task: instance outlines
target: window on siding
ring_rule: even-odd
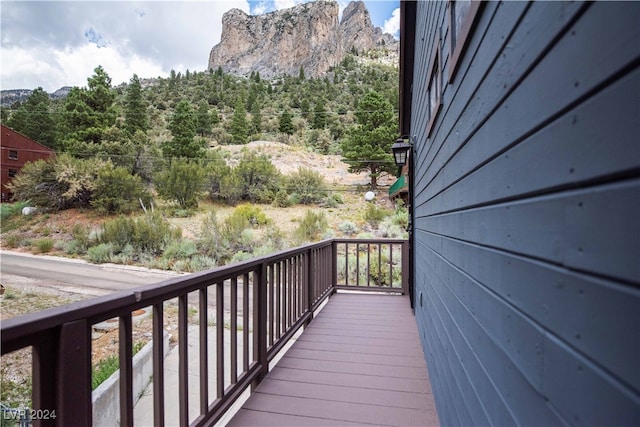
[[[18,160],[18,152],[15,150],[9,150],[9,151],[8,155],[10,160]]]
[[[427,90],[428,108],[427,127],[426,132],[428,137],[430,134],[441,104],[442,83],[440,53],[440,43],[438,38],[435,43],[429,69],[428,76]]]
[[[450,57],[449,74],[449,81],[452,81],[459,61],[462,56],[464,49],[474,24],[482,5],[482,1],[462,0],[450,1],[448,5],[448,20],[449,24],[448,39]]]
[[[18,172],[16,169],[10,169],[9,168],[8,173],[9,178],[12,178],[16,176]]]

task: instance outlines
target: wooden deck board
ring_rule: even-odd
[[[230,422],[229,426],[312,425],[361,425],[436,426],[438,422],[425,363],[415,321],[407,297],[386,295],[337,294],[332,297],[326,306],[318,315]]]

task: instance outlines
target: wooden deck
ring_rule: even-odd
[[[438,422],[425,363],[414,317],[407,296],[338,293],[332,297],[325,307],[311,323],[230,422],[228,426],[310,426],[314,425],[339,426],[359,425],[436,426]]]

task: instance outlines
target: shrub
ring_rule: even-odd
[[[272,201],[272,206],[279,208],[285,208],[291,206],[291,203],[288,197],[288,195],[286,191],[281,189],[276,193],[273,203]]]
[[[31,201],[27,200],[13,203],[4,203],[0,204],[0,220],[4,221],[8,219],[13,216],[21,214],[23,208],[29,206],[30,202]]]
[[[251,226],[266,225],[269,221],[266,215],[260,207],[250,204],[242,204],[235,208],[231,215],[224,222],[231,221],[239,221],[245,223],[245,227]]]
[[[20,240],[21,239],[19,235],[15,234],[9,234],[4,236],[4,244],[9,248],[15,248],[19,246]]]
[[[54,243],[53,239],[48,238],[44,238],[35,242],[35,249],[37,253],[45,253],[49,252],[53,249]]]
[[[91,204],[98,212],[104,214],[125,213],[129,213],[140,208],[139,200],[142,200],[147,206],[151,197],[144,185],[140,177],[131,175],[124,167],[116,167],[109,163],[100,169],[97,177],[96,186]]]
[[[351,236],[357,233],[358,232],[356,224],[351,221],[343,221],[338,227],[341,232],[349,236]]]
[[[54,158],[27,163],[8,186],[17,200],[30,200],[37,206],[61,210],[73,207],[89,207],[92,199],[96,184],[98,172],[106,163],[98,158],[78,159],[67,154],[63,154]]]
[[[156,188],[160,197],[166,200],[176,202],[180,207],[187,208],[194,208],[198,206],[198,200],[204,187],[205,181],[205,174],[202,165],[197,162],[190,162],[184,159],[178,159],[173,161],[170,167],[166,170],[159,173],[156,180]]]
[[[136,219],[132,218],[120,217],[104,223],[102,228],[102,232],[98,240],[102,243],[112,243],[118,248],[123,248],[129,243],[135,251],[157,255],[161,254],[167,245],[181,236],[181,230],[172,226],[160,215],[156,213],[152,213],[143,216]]]
[[[109,262],[114,252],[114,245],[110,243],[102,243],[98,245],[90,248],[89,248],[87,252],[87,257],[90,262],[98,264],[103,263]]]
[[[294,236],[298,243],[302,243],[306,242],[319,240],[322,235],[327,228],[328,224],[325,214],[322,212],[314,212],[308,209],[305,215],[294,232]]]
[[[373,227],[377,227],[380,222],[386,217],[388,216],[388,212],[385,209],[379,208],[373,203],[368,203],[365,211],[363,215],[364,220],[371,224]]]
[[[164,250],[163,256],[168,259],[185,259],[189,258],[197,253],[196,243],[190,240],[172,241]]]
[[[286,182],[287,187],[291,193],[297,194],[299,203],[304,204],[311,204],[318,203],[327,196],[326,184],[321,174],[308,168],[299,167],[298,170],[287,177]]]
[[[324,202],[324,206],[330,208],[335,208],[344,203],[341,195],[336,193],[332,193],[326,198]]]

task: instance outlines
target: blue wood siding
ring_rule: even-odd
[[[481,10],[452,80],[448,82],[449,62],[447,3],[441,1],[417,2],[411,118],[411,134],[414,140],[415,311],[440,419],[442,425],[640,425],[640,2],[488,2]],[[428,138],[427,73],[438,37],[441,41],[442,104]]]

